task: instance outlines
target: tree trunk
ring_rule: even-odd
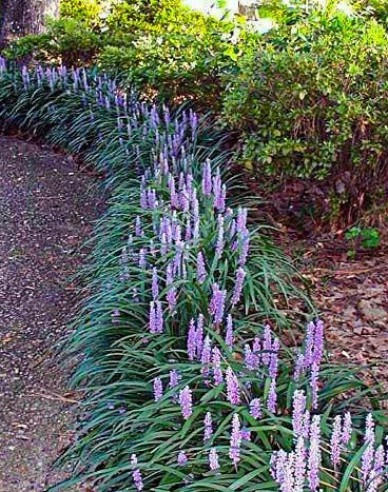
[[[28,34],[39,33],[44,31],[44,21],[46,16],[55,17],[59,14],[59,0],[0,0],[0,46],[4,46],[9,40]]]

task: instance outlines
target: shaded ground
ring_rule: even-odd
[[[78,248],[89,234],[91,221],[97,216],[97,200],[91,190],[92,180],[85,175],[78,173],[72,161],[35,145],[0,136],[0,402],[0,492],[44,491],[49,483],[57,477],[50,467],[60,448],[67,442],[66,427],[73,399],[66,389],[66,377],[53,354],[53,349],[65,330],[67,324],[74,312],[75,303],[74,286],[68,283],[69,276],[76,272],[83,258]]]
[[[387,233],[384,234],[381,247],[371,252],[360,251],[353,260],[347,258],[348,245],[342,241],[324,240],[308,247],[304,257],[306,265],[305,274],[315,287],[314,299],[323,315],[327,328],[326,333],[327,344],[334,360],[355,363],[362,365],[373,364],[373,369],[368,373],[367,377],[371,384],[378,382],[383,384],[388,392],[388,248]]]

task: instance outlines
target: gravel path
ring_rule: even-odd
[[[56,155],[50,150],[7,137],[0,137],[0,492],[44,491],[56,477],[51,464],[68,440],[66,426],[70,417],[72,396],[66,388],[66,377],[53,354],[53,348],[64,333],[67,324],[74,313],[75,301],[74,285],[69,283],[69,277],[76,272],[83,258],[79,248],[90,232],[92,220],[98,216],[97,196],[91,191],[92,179],[78,172],[72,160]]]

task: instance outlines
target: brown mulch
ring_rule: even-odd
[[[68,280],[78,269],[86,253],[80,250],[81,245],[91,232],[91,223],[98,215],[99,202],[92,178],[78,170],[71,158],[56,155],[47,148],[5,137],[0,138],[0,354],[0,492],[43,491],[59,477],[52,469],[52,464],[62,447],[68,442],[67,424],[70,420],[74,398],[66,386],[67,375],[54,351],[74,313],[76,304],[75,287]]]
[[[348,363],[354,363],[360,366],[372,365],[371,369],[363,373],[370,384],[379,383],[388,391],[388,249],[387,232],[383,233],[381,247],[370,251],[358,251],[354,259],[349,259],[347,253],[349,247],[345,240],[332,237],[310,243],[305,250],[303,257],[305,265],[304,274],[314,287],[313,297],[325,321],[327,346],[333,360]]]

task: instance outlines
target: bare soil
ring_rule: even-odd
[[[68,374],[56,352],[58,342],[64,335],[75,310],[76,300],[76,287],[69,280],[78,270],[86,254],[80,247],[91,232],[92,221],[98,216],[98,199],[92,178],[78,170],[71,158],[56,155],[49,149],[7,137],[0,137],[0,410],[0,492],[43,491],[59,477],[51,465],[68,441],[68,428],[75,399],[67,387]]]

